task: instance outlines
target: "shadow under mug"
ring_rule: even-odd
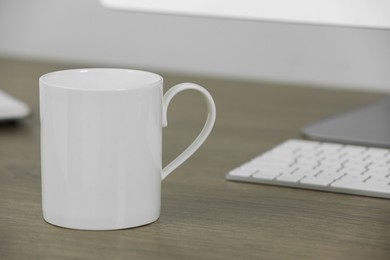
[[[215,104],[209,92],[201,86],[191,83],[183,83],[170,88],[163,96],[163,77],[150,72],[122,69],[75,69],[49,73],[40,77],[41,158],[42,170],[42,202],[44,219],[51,224],[68,228],[92,230],[107,230],[129,228],[147,224],[156,221],[160,215],[161,193],[161,181],[195,152],[207,138],[213,127],[216,116]],[[205,125],[198,136],[188,148],[162,170],[162,127],[167,126],[167,108],[172,98],[178,93],[185,90],[196,90],[202,94],[207,104],[208,114]]]

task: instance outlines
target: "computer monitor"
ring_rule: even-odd
[[[258,0],[144,0],[140,1],[132,0],[100,0],[103,5],[109,8],[138,12],[143,12],[178,15],[211,17],[229,19],[238,19],[306,24],[389,30],[390,26],[390,1],[386,0]],[[376,103],[351,111],[315,122],[303,127],[302,132],[305,136],[312,139],[373,146],[390,147],[390,97]]]
[[[328,25],[361,27],[390,29],[390,19],[389,15],[390,3],[388,0],[294,0],[144,0],[140,1],[134,0],[100,0],[103,5],[108,8],[133,11],[194,16],[200,16],[222,18],[285,22],[296,23],[323,24]]]

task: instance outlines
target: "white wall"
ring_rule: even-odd
[[[106,10],[95,0],[0,0],[0,56],[28,58],[71,62],[96,63],[109,66],[124,66],[135,68],[210,75],[219,77],[238,78],[305,84],[323,85],[333,87],[358,88],[390,91],[390,31],[328,27],[262,22],[238,21],[203,18],[157,15],[135,13]]]

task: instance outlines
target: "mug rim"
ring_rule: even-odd
[[[47,86],[65,90],[84,91],[123,91],[151,87],[162,84],[163,80],[162,76],[152,72],[140,70],[119,68],[78,68],[76,69],[68,69],[50,72],[43,75],[39,78],[39,82]],[[99,72],[101,77],[103,75],[102,71],[104,71],[105,76],[105,80],[110,80],[109,87],[105,86],[102,87],[90,86],[92,83],[81,84],[80,82],[82,74]],[[129,80],[125,82],[112,82],[113,78],[112,77],[119,76],[120,73],[122,78],[127,77]],[[103,84],[104,83],[100,81],[96,83],[96,79],[94,79],[96,84]],[[138,76],[138,79],[133,78]],[[110,73],[111,77],[108,77]]]

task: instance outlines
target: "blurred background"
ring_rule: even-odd
[[[379,91],[390,91],[390,31],[370,29],[264,22],[163,15],[107,10],[96,0],[0,0],[0,57],[52,61],[73,64],[94,64],[107,67],[124,67],[157,71],[246,80],[272,82],[295,85]]]

